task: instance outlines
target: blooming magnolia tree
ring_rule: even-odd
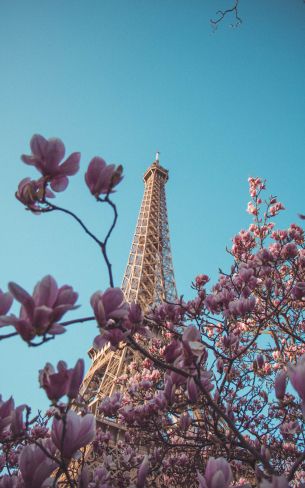
[[[234,237],[231,251],[232,265],[229,273],[220,272],[218,281],[207,291],[208,275],[198,275],[192,286],[197,296],[192,300],[166,303],[144,314],[137,303],[126,304],[121,290],[115,287],[106,247],[117,219],[117,211],[110,195],[122,179],[122,166],[106,165],[102,158],[93,158],[84,177],[87,187],[97,201],[112,206],[113,222],[104,240],[98,239],[74,213],[53,203],[55,193],[65,190],[70,177],[79,170],[80,153],[73,153],[62,163],[66,149],[60,140],[34,135],[31,141],[31,156],[21,156],[24,162],[35,167],[42,176],[37,180],[23,179],[15,196],[32,213],[64,212],[73,218],[101,249],[109,274],[109,289],[94,293],[91,299],[93,316],[63,321],[64,315],[77,307],[77,293],[68,285],[58,286],[53,276],[46,276],[36,286],[31,294],[15,283],[9,283],[7,292],[0,292],[0,313],[1,341],[17,335],[30,346],[39,346],[65,331],[68,324],[96,320],[98,332],[93,344],[100,349],[107,344],[114,350],[127,344],[134,352],[133,360],[126,366],[126,373],[118,380],[115,394],[102,400],[98,417],[116,421],[125,433],[125,438],[115,443],[107,429],[96,426],[96,421],[79,392],[84,373],[84,362],[80,358],[72,369],[62,359],[55,367],[48,363],[39,371],[39,381],[52,405],[45,416],[32,417],[29,405],[15,406],[13,398],[0,400],[0,432],[2,451],[0,459],[0,488],[32,488],[64,486],[88,488],[177,487],[221,488],[238,487],[284,488],[305,486],[305,445],[304,426],[305,404],[305,264],[304,231],[296,223],[283,230],[275,230],[274,217],[285,208],[274,196],[264,200],[265,182],[258,178],[249,178],[251,201],[247,208],[253,219],[251,226]],[[13,299],[21,304],[19,318],[9,313]]]

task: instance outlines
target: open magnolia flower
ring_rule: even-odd
[[[21,337],[26,341],[31,341],[36,335],[40,336],[46,334],[54,335],[65,332],[65,328],[61,325],[57,323],[67,311],[77,308],[76,303],[78,295],[70,286],[66,285],[59,288],[53,276],[47,275],[35,286],[32,296],[19,285],[13,282],[9,283],[9,289],[12,295],[21,305],[19,319],[14,315],[2,315],[0,318],[0,327],[5,326],[12,325]]]
[[[68,177],[76,174],[79,169],[80,156],[80,152],[73,152],[64,162],[60,162],[64,159],[65,153],[65,147],[61,139],[57,138],[46,139],[41,135],[35,134],[30,141],[31,155],[22,155],[21,159],[26,164],[34,166],[50,184],[53,191],[58,192],[65,190],[69,182]]]
[[[85,175],[85,180],[88,187],[91,193],[96,197],[98,197],[103,194],[106,195],[114,191],[114,187],[120,183],[124,177],[122,175],[123,169],[122,165],[116,166],[113,164],[108,165],[101,157],[95,156],[89,164],[88,169]]]
[[[78,415],[75,411],[70,410],[64,419],[53,418],[51,437],[56,447],[60,450],[61,454],[64,458],[69,459],[81,448],[84,447],[95,439],[96,431],[96,420],[94,414],[87,414],[83,416]]]

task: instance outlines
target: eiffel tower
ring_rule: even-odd
[[[122,285],[122,289],[127,302],[137,302],[145,313],[153,306],[160,304],[165,301],[172,302],[176,301],[177,295],[170,245],[169,231],[166,202],[165,185],[168,180],[168,171],[159,164],[159,153],[157,152],[155,161],[149,167],[144,175],[144,192],[131,249]],[[135,353],[128,346],[113,352],[107,344],[102,350],[98,351],[94,348],[90,349],[88,354],[93,361],[83,381],[80,393],[88,403],[90,409],[96,416],[98,424],[103,424],[103,428],[110,430],[116,439],[120,438],[121,426],[105,418],[99,418],[99,405],[102,400],[118,389],[117,380],[126,371],[126,365],[130,363]]]

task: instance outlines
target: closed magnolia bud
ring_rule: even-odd
[[[264,358],[261,354],[257,356],[256,360],[257,362],[258,368],[260,368],[260,369],[264,367],[264,362],[265,364]]]
[[[265,401],[267,402],[268,400],[268,396],[267,394],[263,389],[260,393],[260,395],[264,400]]]
[[[188,429],[192,422],[192,420],[191,416],[187,413],[186,413],[182,415],[181,414],[180,421],[180,426],[183,431],[186,431]]]
[[[141,464],[138,470],[137,477],[137,488],[144,488],[146,479],[149,471],[149,464],[148,457],[149,456],[145,455]]]
[[[192,402],[196,402],[198,398],[198,391],[197,386],[193,378],[191,377],[189,377],[187,381],[187,391],[189,399]]]
[[[285,371],[284,370],[280,372],[276,375],[275,382],[274,381],[275,392],[276,398],[280,400],[284,398],[286,390],[286,385],[287,375]]]
[[[268,448],[264,446],[262,446],[261,449],[261,455],[268,461],[269,461],[271,457],[269,448]]]
[[[223,372],[223,360],[220,358],[219,358],[216,363],[217,369],[217,370],[221,375]]]

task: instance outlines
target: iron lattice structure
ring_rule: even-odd
[[[177,300],[177,294],[171,254],[165,190],[165,185],[168,180],[168,171],[159,164],[158,152],[156,159],[144,174],[145,189],[128,262],[123,281],[122,288],[127,302],[138,302],[141,306],[142,310],[146,311],[154,305],[160,304],[164,301],[173,302]],[[113,352],[107,344],[100,352],[91,347],[89,354],[93,362],[83,382],[80,393],[89,402],[89,407],[103,425],[110,430],[119,430],[123,428],[104,418],[99,418],[98,409],[100,403],[106,396],[110,396],[118,388],[116,380],[125,372],[126,366],[132,360],[134,353],[128,346]]]

